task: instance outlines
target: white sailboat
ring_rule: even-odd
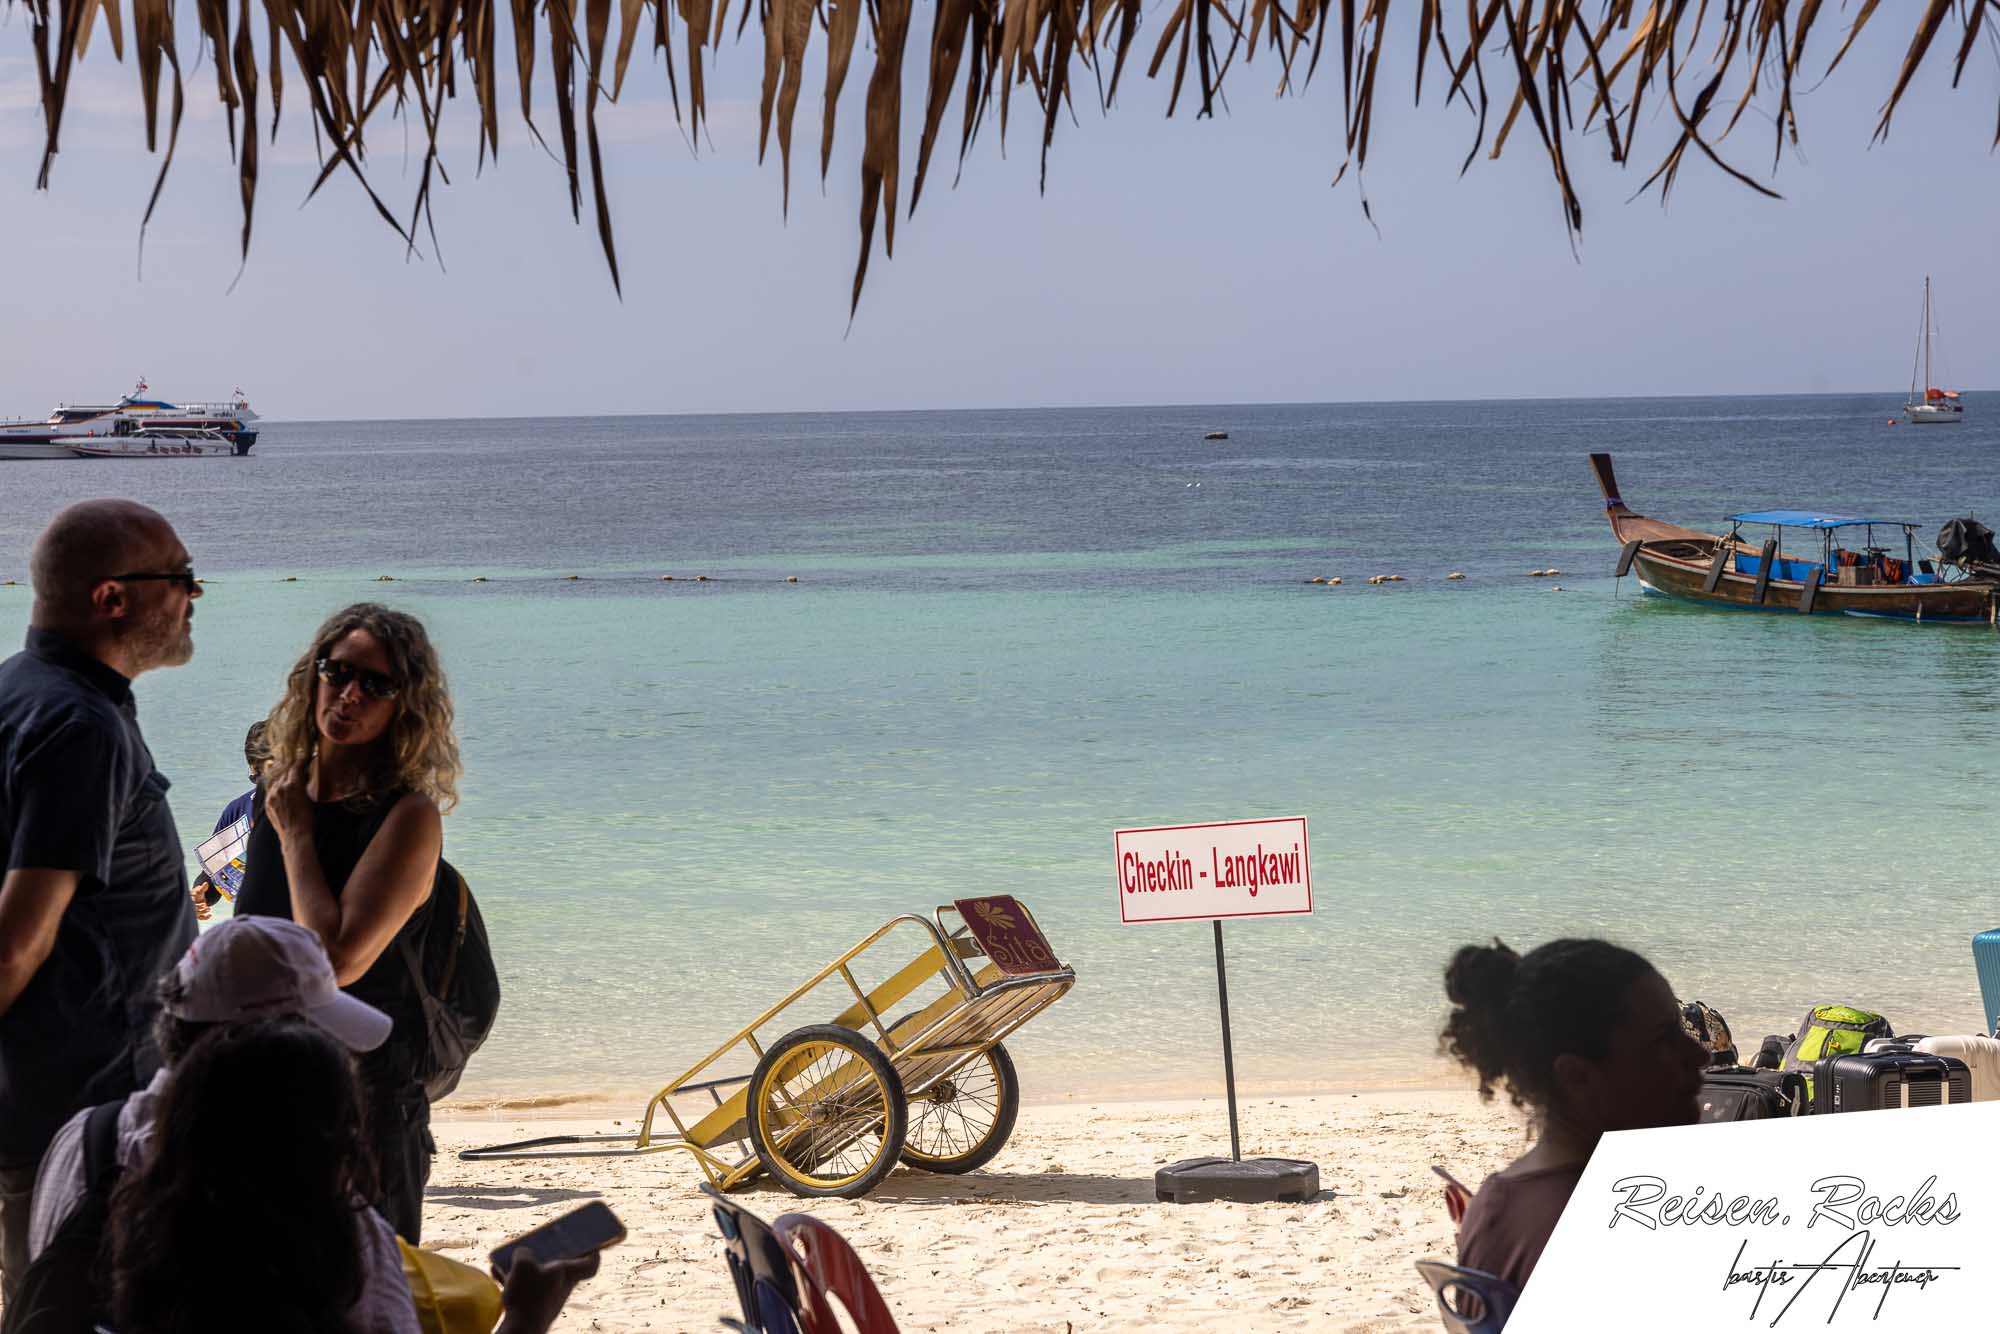
[[[1934,333],[1934,312],[1932,304],[1930,278],[1926,275],[1923,314],[1917,358],[1922,370],[1921,381],[1917,376],[1917,366],[1913,365],[1912,386],[1903,410],[1906,419],[1912,424],[1957,424],[1963,420],[1964,407],[1958,392],[1935,387],[1932,375],[1932,341]]]

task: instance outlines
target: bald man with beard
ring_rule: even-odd
[[[0,889],[0,1294],[10,1301],[25,1269],[31,1193],[37,1166],[53,1133],[77,1110],[145,1087],[160,1062],[151,1040],[158,977],[180,957],[196,933],[180,842],[165,798],[168,782],[157,770],[138,725],[130,681],[147,670],[186,663],[192,655],[192,603],[201,595],[188,552],[166,519],[148,507],[127,500],[91,500],[65,508],[38,538],[29,557],[35,596],[25,649],[0,664],[0,844],[7,854]]]

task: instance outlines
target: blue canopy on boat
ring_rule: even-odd
[[[1813,511],[1791,510],[1771,510],[1727,516],[1734,522],[1767,524],[1812,529],[1826,529],[1873,524],[1889,526],[1902,526],[1903,521],[1887,519],[1825,514]]]

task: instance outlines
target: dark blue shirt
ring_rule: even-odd
[[[216,823],[212,833],[219,833],[232,824],[239,818],[252,813],[258,790],[254,787],[226,805]]]
[[[249,816],[254,819],[258,789],[254,787],[228,803],[215,823],[212,834],[218,834],[233,824],[241,817]],[[223,898],[222,890],[216,888],[205,869],[198,882],[203,887],[203,903],[211,907]]]
[[[41,868],[75,871],[80,878],[49,955],[0,1022],[0,1165],[22,1165],[36,1161],[56,1129],[78,1108],[123,1095],[145,1084],[159,1064],[151,1036],[157,978],[183,952],[196,933],[180,843],[166,800],[168,782],[158,771],[140,732],[129,680],[48,630],[29,629],[26,649],[0,664],[0,838],[6,845],[6,869]]]

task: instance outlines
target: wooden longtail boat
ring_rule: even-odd
[[[1607,519],[1622,548],[1615,575],[1636,573],[1643,591],[1725,608],[1880,617],[1925,622],[1994,625],[2000,600],[2000,567],[1969,558],[1956,562],[1918,557],[1915,523],[1793,510],[1751,512],[1730,516],[1728,535],[1698,531],[1635,513],[1620,497],[1609,454],[1593,453],[1589,458],[1603,494]],[[1789,554],[1782,547],[1788,529],[1810,546],[1808,556]],[[1744,526],[1771,529],[1769,538],[1756,545],[1745,539]],[[1877,544],[1878,529],[1881,537],[1899,536],[1894,548]],[[1859,546],[1844,546],[1841,538],[1860,538]]]

